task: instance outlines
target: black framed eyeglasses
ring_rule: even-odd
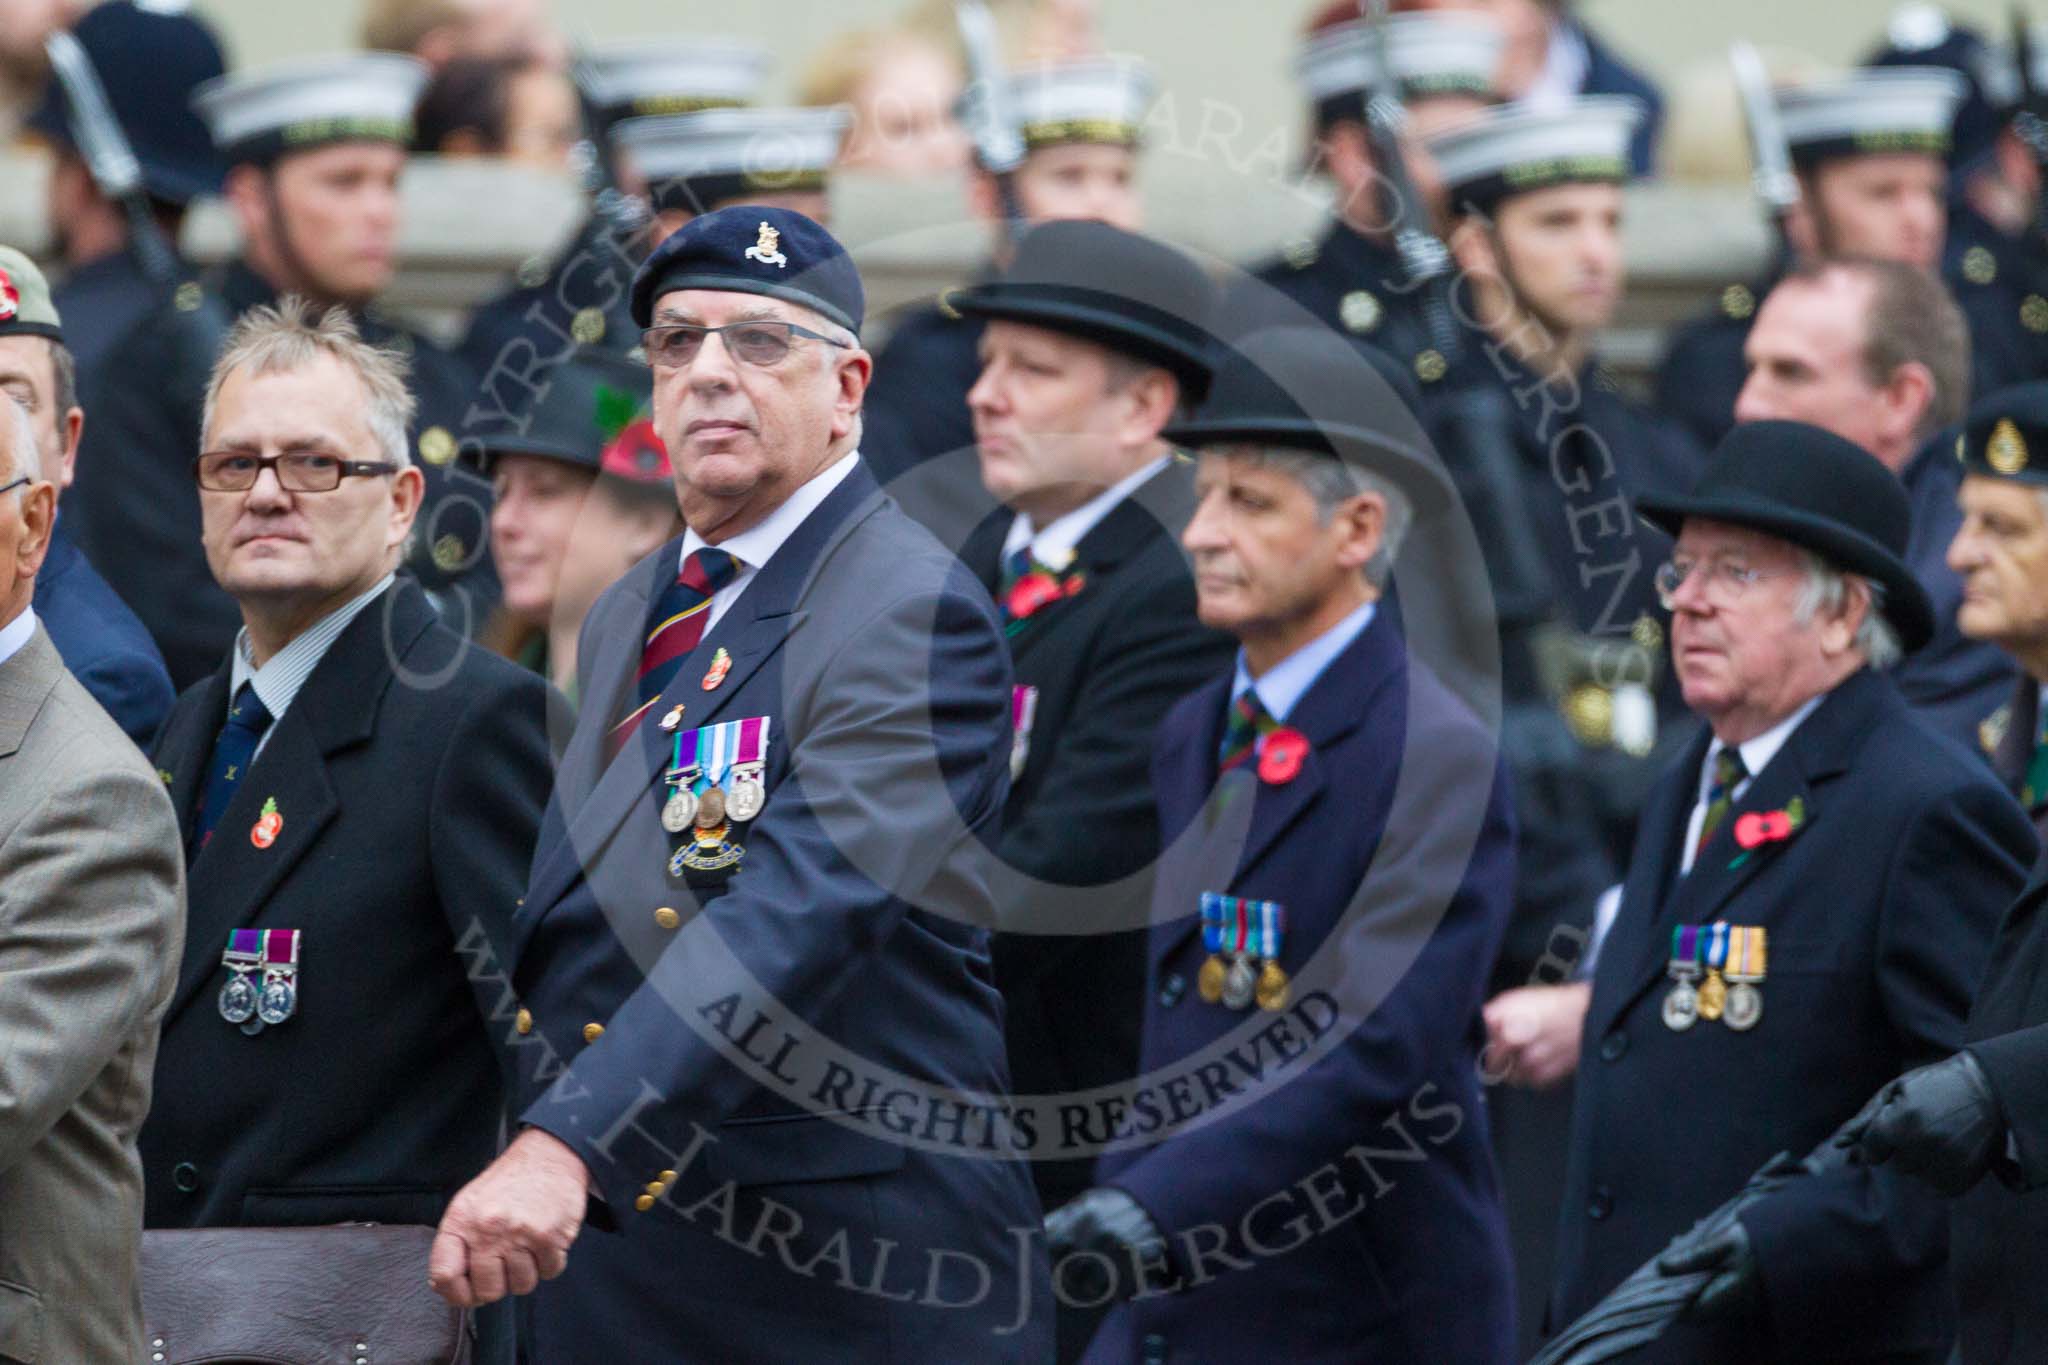
[[[260,456],[237,451],[204,452],[193,461],[194,476],[202,490],[240,492],[253,488],[265,469],[273,469],[280,487],[290,492],[323,492],[336,490],[344,478],[393,474],[398,467],[390,462],[348,460],[318,451],[294,451],[275,456]]]
[[[0,485],[0,494],[4,494],[33,481],[29,476],[23,475],[4,485]]]
[[[666,324],[648,328],[642,333],[643,346],[650,364],[660,368],[679,368],[691,364],[702,349],[706,336],[722,333],[727,350],[739,361],[761,367],[776,365],[787,356],[796,338],[815,340],[840,348],[850,348],[848,343],[791,322],[764,319],[743,321],[716,327],[687,324]]]

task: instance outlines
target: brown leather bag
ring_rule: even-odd
[[[140,1256],[146,1365],[359,1365],[468,1365],[472,1354],[468,1315],[439,1299],[427,1285],[427,1262],[435,1229],[422,1226],[343,1224],[333,1226],[145,1231]]]

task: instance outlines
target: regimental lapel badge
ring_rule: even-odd
[[[766,221],[760,221],[757,243],[744,252],[745,258],[778,268],[786,268],[787,258],[779,249],[779,232]]]
[[[282,820],[274,796],[266,798],[258,819],[252,827],[250,835],[251,842],[257,849],[269,849],[274,843],[282,829]]]
[[[1256,1001],[1260,1008],[1276,1013],[1285,1008],[1291,994],[1291,983],[1279,964],[1285,925],[1285,912],[1278,903],[1203,892],[1201,902],[1204,944],[1210,955],[1198,972],[1198,990],[1203,1001],[1241,1011]],[[1253,960],[1263,960],[1255,971]]]
[[[730,671],[733,662],[729,653],[722,645],[714,651],[714,655],[701,682],[701,689],[708,692],[715,690],[721,685]]]
[[[1010,775],[1013,782],[1020,779],[1028,761],[1029,743],[1039,692],[1037,687],[1029,685],[1017,685],[1013,687],[1012,702],[1013,733],[1010,757]]]
[[[673,733],[678,729],[686,707],[681,704],[677,704],[664,714],[658,723],[659,729],[666,733]]]
[[[2029,454],[2025,441],[2015,423],[2009,418],[2003,418],[1995,425],[1986,447],[1986,462],[1998,473],[2009,476],[2017,475],[2028,466]]]

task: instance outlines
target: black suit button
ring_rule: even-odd
[[[1166,1365],[1166,1339],[1162,1334],[1152,1333],[1143,1337],[1143,1365]]]
[[[200,1180],[198,1168],[192,1162],[179,1162],[172,1171],[173,1186],[179,1191],[185,1193],[193,1193],[199,1188]]]
[[[1628,1040],[1626,1035],[1621,1033],[1609,1034],[1603,1041],[1600,1050],[1601,1059],[1611,1063],[1620,1060],[1628,1050]]]
[[[1171,1008],[1178,1004],[1185,995],[1186,981],[1182,974],[1176,972],[1168,975],[1162,982],[1158,994],[1158,1003],[1163,1008]]]
[[[1611,1193],[1605,1186],[1594,1189],[1587,1205],[1587,1216],[1596,1221],[1604,1220],[1611,1213],[1613,1204]]]

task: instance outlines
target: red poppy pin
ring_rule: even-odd
[[[1309,741],[1299,730],[1283,726],[1264,735],[1259,743],[1257,772],[1261,781],[1271,785],[1283,785],[1295,779],[1310,749]]]
[[[1085,586],[1085,576],[1077,572],[1058,579],[1051,573],[1041,569],[1020,576],[1005,596],[1003,608],[1013,623],[1023,621],[1052,603],[1078,594]]]
[[[1783,842],[1792,838],[1805,823],[1806,815],[1803,799],[1796,797],[1783,808],[1764,812],[1747,812],[1737,818],[1733,830],[1734,838],[1742,852],[1729,865],[1731,870],[1741,865],[1753,851],[1768,844]]]
[[[273,796],[265,800],[258,819],[251,830],[250,840],[257,849],[267,849],[274,843],[282,827],[282,819]]]

